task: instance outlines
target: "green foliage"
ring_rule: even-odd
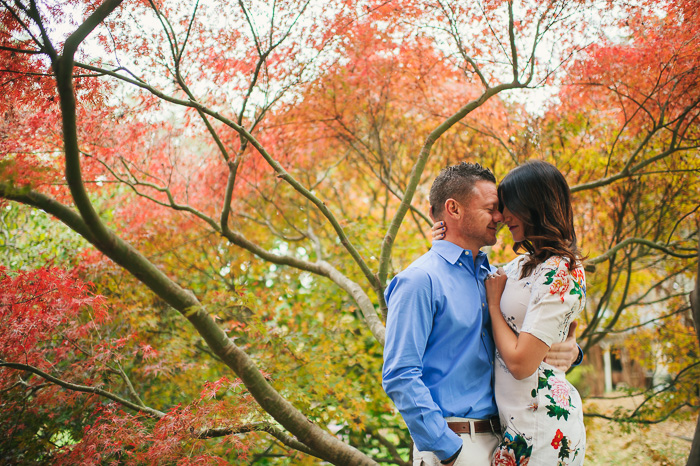
[[[607,43],[602,36],[566,68],[555,51],[544,72],[564,70],[568,84],[537,117],[521,106],[492,96],[436,141],[424,168],[415,166],[429,133],[468,102],[483,103],[485,82],[492,91],[502,73],[522,80],[537,54],[517,60],[506,51],[522,51],[529,24],[544,32],[556,31],[559,17],[573,18],[579,13],[538,3],[517,10],[528,14],[509,25],[502,1],[484,5],[427,3],[428,15],[414,4],[321,2],[299,13],[293,4],[239,3],[242,10],[203,3],[162,2],[125,4],[92,34],[109,53],[104,74],[89,67],[102,65],[103,57],[89,56],[73,82],[79,104],[74,113],[80,128],[60,128],[53,77],[45,76],[50,57],[38,65],[19,51],[35,46],[23,28],[40,17],[5,1],[6,25],[1,56],[8,92],[0,101],[7,123],[2,127],[1,196],[28,194],[31,185],[74,210],[63,174],[61,136],[74,130],[79,143],[83,181],[103,221],[170,279],[193,295],[278,392],[312,422],[378,460],[399,462],[409,456],[411,437],[380,386],[382,347],[368,329],[363,315],[383,313],[383,282],[428,249],[427,193],[438,169],[467,159],[493,168],[498,178],[530,158],[544,158],[559,167],[573,187],[578,245],[591,260],[606,254],[589,272],[586,308],[578,341],[590,348],[611,333],[636,332],[628,344],[635,358],[649,369],[663,363],[674,382],[652,396],[637,413],[648,417],[672,415],[686,405],[697,411],[698,351],[684,307],[697,250],[697,227],[690,221],[700,205],[697,183],[697,35],[694,9],[621,15],[629,42]],[[0,204],[0,254],[10,270],[33,270],[48,263],[77,270],[103,296],[111,319],[89,333],[79,351],[51,366],[59,374],[169,414],[157,420],[142,414],[120,412],[102,398],[73,393],[52,404],[60,390],[25,386],[21,378],[3,400],[20,407],[7,422],[27,428],[2,446],[21,462],[32,454],[47,463],[63,445],[76,443],[63,458],[102,448],[101,462],[208,460],[208,452],[230,462],[255,461],[261,464],[309,464],[318,462],[266,434],[228,435],[225,440],[192,438],[190,428],[263,422],[279,427],[237,380],[223,380],[232,373],[188,322],[200,308],[172,309],[167,291],[142,285],[145,270],[124,271],[56,222],[30,208]],[[586,21],[569,20],[560,35],[542,41],[573,55]],[[419,186],[396,238],[387,237],[388,228],[414,175]],[[510,237],[491,249],[491,264],[512,259]],[[56,6],[45,19],[53,35],[55,20],[73,12]],[[160,18],[165,31],[150,29],[136,17]],[[550,416],[567,417],[550,396]],[[394,241],[388,263],[379,264],[382,251]],[[166,108],[162,94],[184,101]],[[71,367],[91,362],[85,373],[70,373]],[[61,335],[50,334],[49,348],[64,342]],[[124,90],[125,81],[155,88]],[[536,75],[523,86],[544,84]],[[505,48],[509,34],[519,39]],[[569,456],[564,440],[559,454]],[[610,252],[628,238],[636,240]],[[87,307],[81,322],[91,321]],[[572,376],[585,378],[581,367]]]
[[[582,398],[585,399],[591,392],[592,388],[587,379],[595,373],[595,368],[591,365],[581,364],[581,365],[574,367],[567,373],[566,377],[569,382],[574,385]]]
[[[41,267],[47,264],[54,264],[59,266],[72,265],[76,263],[81,252],[86,247],[87,242],[64,225],[53,220],[40,210],[13,203],[6,203],[0,206],[0,257],[2,257],[2,264],[11,269],[16,270],[21,269],[25,270]]]

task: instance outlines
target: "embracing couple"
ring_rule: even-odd
[[[582,356],[573,336],[574,321],[585,305],[585,278],[576,241],[569,187],[563,175],[551,164],[533,160],[512,170],[498,185],[492,172],[478,164],[462,163],[442,170],[431,187],[430,202],[434,241],[431,250],[393,278],[385,293],[389,309],[384,353],[383,386],[405,420],[414,441],[413,465],[578,465],[584,462],[585,440],[581,398],[573,386],[566,381],[565,371]],[[481,247],[496,244],[497,224],[506,223],[513,237],[516,251],[526,252],[498,270],[492,267]]]

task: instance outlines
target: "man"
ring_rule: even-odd
[[[463,163],[441,170],[430,191],[431,217],[443,222],[447,228],[444,239],[435,241],[431,249],[393,279],[385,293],[389,309],[384,354],[383,387],[395,404],[406,422],[414,442],[414,465],[488,465],[493,451],[500,441],[500,425],[492,387],[494,350],[483,279],[492,271],[487,258],[479,248],[496,243],[496,225],[504,219],[499,211],[495,177],[491,171],[477,164]],[[553,344],[547,359],[551,363],[552,357],[562,358],[566,369],[570,364],[575,344],[568,340],[558,346]]]

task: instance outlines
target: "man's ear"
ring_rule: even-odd
[[[434,210],[432,205],[430,205],[429,208],[429,216],[432,222],[435,223],[436,223],[436,220],[434,216]]]
[[[445,213],[451,217],[455,217],[459,218],[461,214],[461,206],[457,200],[450,198],[445,201]]]

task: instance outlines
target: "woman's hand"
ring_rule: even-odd
[[[500,304],[501,297],[507,282],[507,275],[503,269],[499,268],[497,272],[490,274],[485,281],[486,291],[492,325],[494,341],[501,357],[512,375],[517,380],[521,380],[534,374],[543,359],[549,348],[543,341],[527,332],[516,334],[513,328],[508,324],[501,311]]]
[[[444,239],[443,238],[445,237],[446,227],[445,222],[443,221],[439,221],[435,223],[434,223],[431,229],[432,237],[432,241]]]
[[[496,272],[488,275],[485,280],[485,284],[487,299],[489,305],[489,309],[499,309],[500,313],[500,302],[507,280],[507,276],[503,268],[499,268]]]

